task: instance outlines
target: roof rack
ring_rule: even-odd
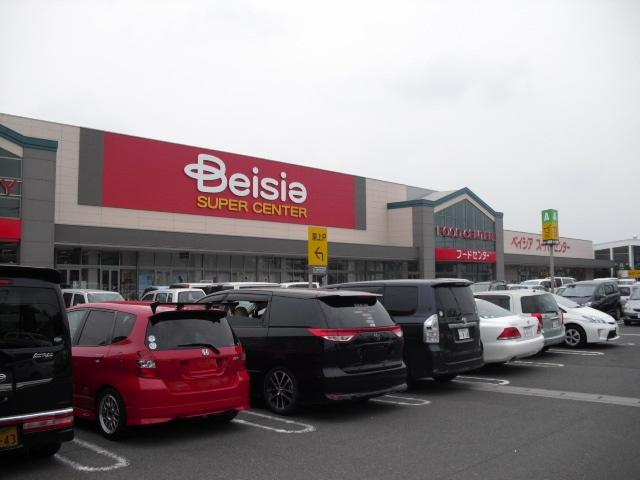
[[[175,307],[175,311],[180,311],[184,309],[185,306],[194,306],[205,307],[205,310],[211,310],[212,307],[217,306],[234,306],[239,303],[236,301],[232,301],[202,302],[198,303],[190,302],[179,302],[175,303],[167,302],[156,302],[151,302],[150,306],[153,314],[155,315],[156,311],[159,306],[166,306]]]

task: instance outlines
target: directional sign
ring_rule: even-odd
[[[328,242],[327,227],[316,227],[310,226],[308,229],[308,266],[328,266]]]
[[[559,240],[558,215],[558,211],[554,209],[550,209],[542,211],[542,239],[544,243],[551,243],[558,242]]]

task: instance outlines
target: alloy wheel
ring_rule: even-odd
[[[575,329],[570,329],[566,330],[566,335],[565,340],[567,344],[568,345],[572,347],[578,346],[581,342],[581,336],[580,332]]]
[[[282,370],[275,370],[272,373],[268,381],[266,391],[268,403],[273,406],[276,410],[283,411],[287,410],[295,400],[295,387],[293,379],[289,375],[288,373]]]
[[[110,394],[106,394],[101,399],[99,407],[99,420],[101,427],[104,431],[106,433],[110,435],[114,434],[117,430],[120,422],[120,409],[116,398]]]

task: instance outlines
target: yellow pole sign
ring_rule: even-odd
[[[308,226],[308,266],[322,266],[326,267],[328,264],[328,242],[327,227],[320,227]]]
[[[628,272],[628,276],[632,278],[640,278],[640,270],[629,270]]]
[[[559,240],[558,215],[558,211],[554,209],[550,209],[542,211],[542,241],[545,243],[551,243],[558,242]]]

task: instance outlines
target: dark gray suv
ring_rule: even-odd
[[[622,319],[622,308],[619,289],[616,281],[604,280],[591,280],[578,282],[569,285],[561,292],[561,296],[568,298],[581,305],[597,309],[606,313],[612,316],[617,320]]]

